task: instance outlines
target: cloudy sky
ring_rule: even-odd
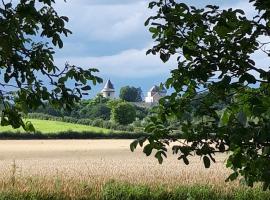
[[[118,91],[122,86],[129,85],[140,87],[145,92],[154,84],[158,84],[166,79],[169,75],[170,69],[174,68],[173,61],[167,64],[163,64],[158,57],[145,55],[146,50],[151,47],[152,41],[151,36],[144,25],[144,21],[150,16],[152,11],[147,8],[149,1],[145,0],[67,0],[66,4],[63,0],[57,0],[56,8],[60,15],[65,15],[69,17],[70,21],[67,26],[72,30],[73,34],[64,40],[64,48],[57,52],[55,61],[58,65],[62,65],[66,62],[87,68],[88,67],[94,67],[100,70],[100,76],[105,80],[110,78]],[[187,0],[184,2],[198,7],[214,3],[223,7],[243,8],[247,13],[252,12],[247,0]],[[92,95],[99,91],[102,87],[102,84],[94,88]]]

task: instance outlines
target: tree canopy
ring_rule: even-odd
[[[253,58],[256,52],[268,58],[270,54],[269,48],[270,22],[270,2],[266,0],[249,0],[256,11],[254,17],[247,17],[243,10],[235,8],[221,9],[215,5],[208,5],[204,8],[198,8],[173,0],[158,0],[150,2],[149,8],[156,10],[156,15],[150,17],[144,24],[148,26],[154,40],[154,46],[148,50],[147,54],[159,55],[163,63],[171,59],[177,59],[178,65],[171,71],[171,75],[167,80],[165,84],[167,88],[172,88],[172,94],[161,99],[158,111],[145,130],[153,134],[147,138],[140,138],[130,145],[132,152],[139,143],[142,147],[146,139],[148,143],[144,146],[145,155],[149,155],[155,150],[155,156],[161,164],[166,155],[169,142],[178,142],[172,146],[172,150],[185,164],[189,164],[189,156],[200,156],[206,168],[210,168],[211,162],[215,162],[214,153],[230,151],[226,166],[232,169],[233,173],[226,180],[234,180],[240,175],[245,183],[251,187],[256,182],[262,182],[264,190],[270,187],[270,82],[270,72],[268,67],[263,67]],[[178,119],[180,126],[179,135],[175,135],[172,129],[166,125],[171,117]],[[197,106],[193,106],[195,100]]]
[[[142,92],[141,88],[136,88],[132,86],[131,87],[129,86],[125,86],[120,89],[120,93],[119,97],[123,100],[127,101],[128,102],[141,102],[142,100]]]
[[[64,27],[69,18],[65,16],[59,16],[53,7],[55,0],[20,0],[16,3],[11,1],[1,1],[0,14],[0,89],[0,104],[2,105],[1,126],[12,125],[13,129],[21,126],[25,129],[29,129],[33,130],[31,123],[24,123],[21,117],[21,112],[26,112],[37,108],[47,102],[56,107],[69,109],[91,89],[87,81],[91,81],[93,85],[103,81],[92,73],[99,71],[92,68],[86,69],[65,63],[67,64],[62,67],[54,65],[54,48],[63,48],[62,35],[67,36],[72,32]],[[66,85],[68,81],[74,84],[73,88]]]
[[[135,121],[136,115],[136,110],[132,104],[124,102],[120,102],[113,107],[112,112],[112,119],[116,122],[120,124],[125,125],[130,124]]]

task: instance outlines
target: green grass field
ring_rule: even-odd
[[[77,124],[63,122],[55,121],[43,120],[33,119],[29,119],[26,121],[31,121],[37,131],[44,133],[54,133],[71,131],[82,132],[89,132],[106,133],[110,133],[113,131],[112,130],[96,127],[89,126]],[[0,126],[0,132],[8,132],[6,131],[18,132],[16,131],[24,132],[24,130],[22,128],[16,129],[11,128],[13,127],[8,126],[6,127]]]

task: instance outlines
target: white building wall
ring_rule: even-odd
[[[163,95],[161,95],[158,93],[157,93],[152,96],[150,95],[152,95],[151,92],[148,92],[148,96],[145,98],[145,102],[148,103],[158,103],[160,99],[162,96]]]
[[[103,97],[113,99],[115,98],[115,91],[113,90],[102,90],[101,92]]]
[[[145,98],[145,102],[148,103],[153,103],[153,99],[154,101],[153,97],[149,96],[151,97],[148,96],[146,97]]]

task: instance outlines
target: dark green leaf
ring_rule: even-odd
[[[209,168],[210,166],[210,159],[206,156],[204,156],[203,159],[204,164],[205,168]]]

